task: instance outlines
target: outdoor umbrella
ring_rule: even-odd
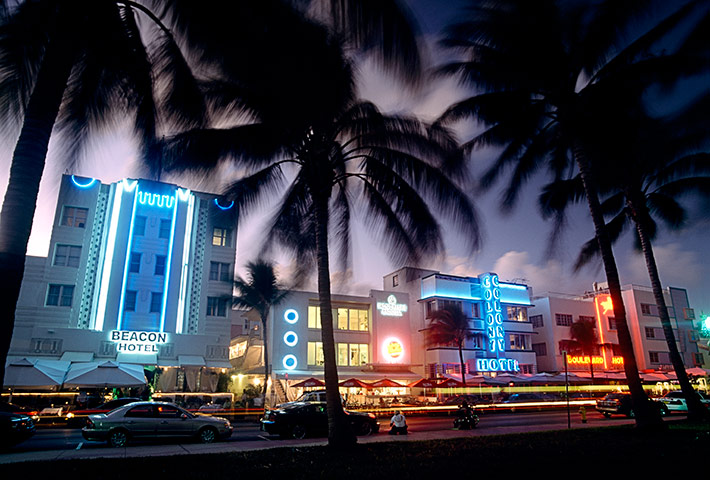
[[[325,385],[322,381],[312,377],[310,378],[290,386],[293,388],[314,387],[321,387]]]
[[[452,378],[447,379],[443,380],[437,384],[437,388],[453,388],[464,387],[464,384],[461,382]]]
[[[421,379],[408,385],[409,387],[424,388],[436,388],[438,385],[437,380]]]
[[[62,384],[70,363],[56,360],[31,360],[24,358],[8,364],[5,371],[4,386],[11,388],[29,388],[44,389],[57,387]]]
[[[344,381],[340,382],[339,386],[341,387],[345,387],[366,388],[364,389],[372,388],[371,385],[356,378],[351,378]]]
[[[389,387],[398,387],[402,388],[406,386],[387,378],[384,378],[373,383],[370,385],[374,388]]]
[[[145,385],[147,382],[142,365],[119,363],[111,361],[97,363],[93,362],[87,363],[79,363],[73,364],[66,376],[64,383],[64,387],[94,388],[97,387],[135,387]]]
[[[710,372],[710,371],[707,370],[699,367],[694,367],[690,368],[687,368],[686,371],[688,375],[697,376],[707,376]]]

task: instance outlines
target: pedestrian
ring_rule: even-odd
[[[389,432],[390,435],[396,435],[398,434],[407,435],[407,425],[405,416],[398,409],[395,414],[391,419],[390,424],[391,428]]]

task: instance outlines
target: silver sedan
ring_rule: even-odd
[[[203,443],[210,443],[218,439],[228,438],[232,433],[233,429],[228,419],[203,415],[195,415],[171,403],[161,402],[136,402],[115,409],[105,414],[90,415],[82,432],[84,439],[92,441],[107,441],[112,447],[120,447],[125,446],[129,439],[146,438],[191,437],[196,439]]]

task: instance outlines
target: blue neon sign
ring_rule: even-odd
[[[232,208],[234,204],[234,200],[233,202],[232,200],[228,206],[221,206],[217,198],[215,198],[214,201],[215,205],[222,210],[228,210]]]
[[[503,325],[503,321],[502,308],[500,300],[500,285],[498,275],[488,273],[481,276],[481,287],[483,295],[483,301],[486,329],[488,340],[488,351],[498,356],[505,351],[505,331]]]
[[[160,194],[138,191],[138,202],[143,205],[154,206],[161,208],[165,208],[170,209],[173,207],[173,203],[175,199],[173,195]]]
[[[74,175],[71,175],[72,182],[79,188],[87,189],[93,186],[97,181],[95,178],[78,177]]]

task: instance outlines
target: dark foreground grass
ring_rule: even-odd
[[[558,431],[431,441],[414,441],[360,444],[345,452],[333,451],[326,447],[280,448],[239,453],[142,458],[74,460],[12,464],[0,466],[3,478],[20,479],[24,478],[121,479],[197,479],[201,480],[271,478],[286,480],[305,478],[352,479],[386,478],[395,480],[416,478],[439,479],[456,476],[468,478],[490,475],[505,479],[515,475],[543,474],[549,478],[651,478],[671,472],[704,477],[710,469],[710,425],[677,422],[661,433],[640,432],[632,426]]]

